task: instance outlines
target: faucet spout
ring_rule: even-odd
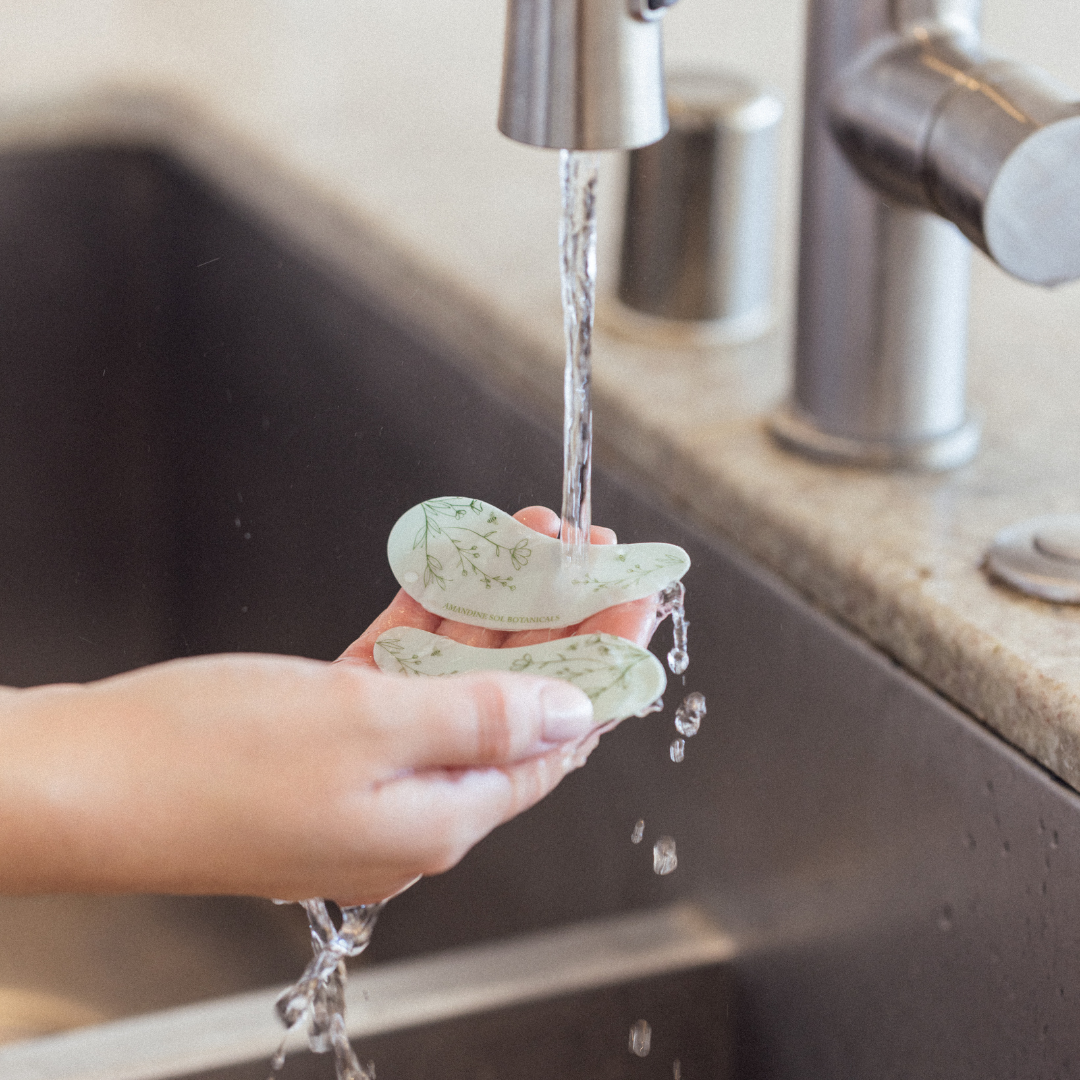
[[[508,0],[499,130],[514,140],[539,147],[573,150],[633,149],[658,141],[668,132],[660,16],[675,0]]]

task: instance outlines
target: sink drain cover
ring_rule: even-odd
[[[986,557],[986,568],[993,577],[1026,594],[1055,602],[1080,604],[1080,514],[1044,516],[1027,520],[1002,530],[996,537]]]

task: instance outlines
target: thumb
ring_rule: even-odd
[[[385,739],[386,760],[394,766],[412,768],[479,767],[505,765],[547,752],[555,747],[581,739],[594,728],[593,705],[585,693],[566,681],[504,672],[478,672],[441,678],[384,675],[374,688],[376,713]]]

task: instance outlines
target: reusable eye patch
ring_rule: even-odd
[[[601,724],[641,712],[663,694],[667,679],[662,665],[650,652],[625,639],[605,634],[579,635],[516,648],[493,649],[470,646],[417,628],[400,627],[384,632],[374,644],[374,659],[382,671],[413,675],[440,676],[478,670],[515,671],[562,679],[582,689],[593,701],[595,722]]]
[[[589,546],[586,567],[568,565],[561,542],[531,530],[501,510],[476,499],[449,497],[425,501],[406,512],[395,524],[388,539],[388,557],[392,571],[403,589],[429,612],[471,625],[502,630],[558,628],[574,625],[608,607],[652,595],[683,577],[691,564],[687,553],[678,546],[662,543]]]

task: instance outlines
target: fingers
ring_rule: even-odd
[[[565,775],[583,762],[587,752],[566,748],[505,767],[427,773],[403,777],[381,785],[374,799],[365,801],[363,812],[375,826],[385,850],[369,850],[368,855],[377,862],[381,859],[394,871],[368,887],[372,895],[350,895],[346,903],[374,902],[401,887],[416,874],[432,875],[448,870],[492,830],[535,804],[553,790]],[[397,824],[406,820],[414,825],[407,838],[402,837]]]
[[[560,535],[561,521],[558,514],[546,507],[540,506],[531,506],[522,509],[513,515],[515,519],[533,530],[554,538]],[[590,531],[590,543],[601,545],[614,545],[617,541],[615,531],[605,527],[593,525]]]
[[[413,728],[409,735],[409,771],[358,791],[351,811],[363,820],[368,839],[364,851],[363,874],[326,891],[346,904],[375,902],[406,886],[417,874],[432,875],[449,869],[494,828],[535,804],[552,790],[567,773],[581,766],[599,740],[599,730],[592,722],[592,707],[583,693],[563,682],[489,673],[443,680],[391,679],[399,691],[419,692],[417,702],[397,701],[398,716],[427,703],[429,712],[411,717]],[[351,818],[349,805],[333,818],[340,823]],[[389,740],[401,742],[400,732],[391,732]]]
[[[516,520],[537,532],[555,538],[559,535],[561,522],[558,514],[545,506],[531,506],[522,509],[513,515]]]
[[[482,648],[501,648],[509,636],[510,632],[474,626],[453,620],[444,619],[440,621],[435,633],[466,645]]]
[[[629,640],[642,647],[647,647],[657,626],[656,618],[657,598],[653,596],[638,600],[612,606],[586,619],[574,630],[574,634],[585,634],[602,633],[610,634]]]
[[[570,636],[604,633],[623,638],[647,648],[658,625],[655,615],[658,599],[654,596],[613,606],[591,616],[578,625],[557,629],[539,629],[519,632],[513,635],[510,644],[516,647],[534,645]]]
[[[561,628],[540,628],[514,632],[511,640],[506,643],[515,648],[535,645],[561,639],[572,635],[576,627],[563,627]]]
[[[339,662],[350,662],[373,668],[377,668],[373,656],[373,648],[376,640],[383,632],[398,627],[409,627],[437,633],[442,620],[438,615],[431,614],[402,589],[398,592],[388,608],[380,614],[364,633],[345,650],[339,658]]]
[[[587,695],[567,682],[502,672],[480,672],[441,679],[411,678],[403,676],[366,677],[364,686],[366,711],[378,718],[380,750],[388,776],[407,768],[411,770],[484,767],[511,764],[585,737],[593,726],[593,709]]]

